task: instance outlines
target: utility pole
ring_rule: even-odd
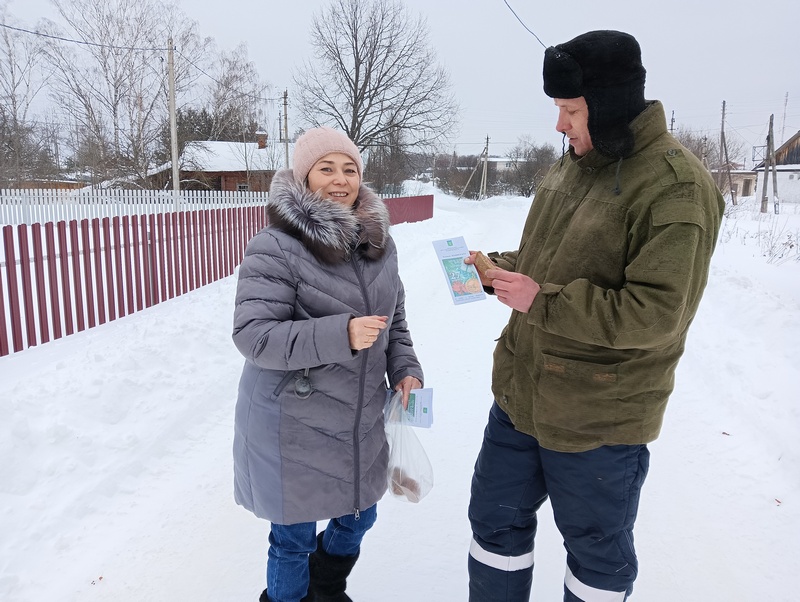
[[[731,196],[732,204],[737,206],[737,201],[732,181],[730,160],[729,159],[726,140],[723,133],[723,146],[725,163],[729,189]]]
[[[674,116],[674,109],[671,113],[670,128],[670,133],[673,134],[674,128],[675,119]]]
[[[722,189],[723,178],[722,173],[723,154],[724,140],[724,128],[726,107],[726,103],[723,99],[722,104],[722,115],[720,135],[719,150],[719,159],[717,175],[717,183],[719,188]]]
[[[284,132],[285,160],[285,166],[288,170],[289,166],[289,145],[288,122],[288,90],[285,89],[283,96],[284,106]]]
[[[733,186],[730,165],[730,161],[728,156],[726,139],[724,126],[725,122],[726,102],[723,100],[722,111],[722,122],[720,134],[720,148],[719,153],[720,157],[719,178],[719,187],[721,191],[724,178],[722,171],[723,160],[724,161],[725,171],[727,174],[728,185],[733,206],[737,204],[737,202]]]
[[[781,141],[782,145],[786,140],[785,137],[786,115],[787,107],[788,103],[789,93],[787,92],[785,96],[784,108],[782,122],[782,137]]]
[[[485,156],[488,160],[488,135],[486,145],[481,155],[478,159],[473,170],[470,175],[462,191],[457,200],[459,200],[463,197],[465,192],[477,170],[482,160]],[[454,161],[455,159],[455,150],[454,152]],[[480,193],[478,199],[480,201]]]
[[[168,57],[169,107],[171,152],[174,210],[177,214],[179,210],[180,192],[180,170],[178,152],[177,125],[175,87],[174,49],[171,35],[168,40]]]
[[[483,169],[479,195],[478,199],[481,200],[485,199],[487,195],[487,180],[489,144],[489,137],[487,134],[485,148],[483,158]]]
[[[768,196],[767,192],[769,171],[772,153],[771,153],[773,133],[773,126],[774,114],[770,116],[766,150],[764,162],[764,175],[762,192],[761,207],[760,209],[761,213],[767,213],[768,209]],[[774,189],[772,193],[776,193]]]
[[[710,167],[708,160],[708,138],[704,135],[702,139],[701,150],[701,160],[703,165],[709,173],[711,172]]]
[[[769,155],[772,168],[773,185],[774,207],[774,213],[777,215],[780,211],[777,182],[777,172],[774,137],[772,129],[772,119],[770,122],[770,136]],[[765,175],[766,177],[766,170]]]

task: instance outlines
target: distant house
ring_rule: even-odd
[[[522,163],[526,161],[523,159],[513,159],[506,157],[494,157],[490,156],[488,159],[488,163],[494,165],[498,173],[501,173],[510,170],[514,168],[516,163]]]
[[[13,186],[15,189],[38,190],[73,190],[82,188],[86,186],[86,182],[81,180],[73,180],[63,179],[59,180],[53,179],[29,179]]]
[[[180,173],[181,189],[188,190],[250,191],[260,192],[268,190],[274,173],[285,165],[285,149],[283,144],[268,143],[265,136],[257,142],[197,141],[187,143],[180,159]],[[159,188],[169,188],[172,174],[171,164],[168,163],[149,175],[153,186]]]
[[[728,171],[723,168],[722,175],[722,182],[721,189],[723,193],[727,194],[730,187],[732,187],[735,199],[751,196],[755,194],[757,175],[754,170],[736,169],[732,168],[730,171],[730,184],[728,178]],[[716,182],[718,177],[716,169],[711,169],[712,176]]]
[[[776,164],[777,195],[781,202],[800,203],[800,131],[775,150]],[[757,175],[756,197],[760,199],[763,195],[764,169],[764,161],[754,168]],[[773,182],[773,176],[770,169],[767,191],[771,195]]]

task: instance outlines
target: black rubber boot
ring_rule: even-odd
[[[324,551],[322,543],[323,533],[317,535],[317,549],[309,557],[310,581],[308,599],[314,602],[352,602],[351,598],[345,593],[347,579],[359,556],[337,556],[331,555]]]

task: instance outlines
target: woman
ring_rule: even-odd
[[[346,579],[355,564],[363,536],[376,520],[376,504],[387,488],[388,447],[384,433],[383,410],[387,397],[387,384],[402,393],[406,403],[410,389],[421,387],[423,377],[405,321],[404,290],[399,278],[395,244],[388,233],[389,214],[381,199],[362,183],[362,160],[355,144],[345,134],[329,128],[316,128],[299,137],[294,148],[293,170],[280,170],[273,178],[267,210],[270,224],[250,241],[239,271],[233,339],[246,361],[241,378],[235,420],[234,457],[236,502],[271,523],[267,569],[267,587],[261,595],[260,602],[350,601],[345,592]],[[317,536],[316,521],[330,519],[325,530]]]

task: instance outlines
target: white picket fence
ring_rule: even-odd
[[[41,223],[123,216],[142,215],[265,205],[268,197],[267,192],[234,191],[181,191],[177,202],[172,191],[154,190],[85,189],[73,190],[36,190],[5,189],[0,191],[0,225],[12,225]]]

